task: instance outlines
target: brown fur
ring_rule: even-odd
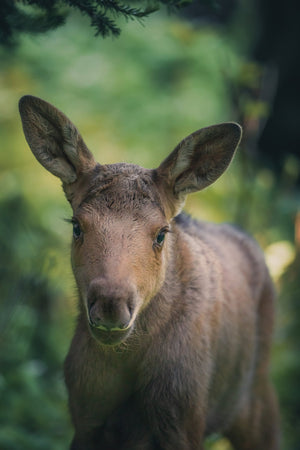
[[[74,236],[72,247],[72,265],[79,292],[79,314],[76,329],[65,364],[65,375],[75,435],[71,446],[72,450],[199,450],[204,448],[204,440],[207,435],[218,432],[228,437],[236,450],[278,450],[278,414],[276,400],[269,380],[268,369],[273,320],[273,287],[261,251],[252,239],[230,225],[216,225],[197,222],[180,213],[186,194],[203,188],[220,176],[230,162],[240,138],[240,128],[235,124],[223,124],[197,131],[180,143],[158,169],[150,170],[127,164],[101,166],[95,162],[74,125],[57,109],[39,99],[28,96],[21,100],[20,109],[25,135],[37,159],[51,172],[62,179],[65,193],[73,208]]]

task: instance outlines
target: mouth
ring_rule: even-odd
[[[102,344],[102,345],[113,346],[117,345],[121,343],[128,337],[132,330],[132,327],[127,328],[123,330],[102,330],[104,329],[94,327],[90,325],[89,327],[92,335],[98,342]]]

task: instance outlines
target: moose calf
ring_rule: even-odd
[[[237,450],[278,450],[278,417],[277,404],[269,379],[268,369],[273,317],[273,287],[261,252],[256,243],[240,231],[228,225],[216,225],[197,222],[180,213],[187,194],[200,190],[214,182],[229,165],[241,136],[241,127],[234,123],[225,123],[198,130],[184,139],[156,170],[148,170],[132,164],[99,165],[94,159],[76,128],[65,115],[48,103],[32,96],[25,96],[20,101],[20,111],[27,142],[38,161],[50,172],[61,179],[65,194],[73,209],[72,266],[79,292],[79,312],[76,330],[65,363],[65,376],[75,433],[71,446],[71,450],[203,450],[205,437],[216,432],[226,436]]]

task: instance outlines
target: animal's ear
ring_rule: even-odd
[[[76,181],[81,173],[84,173],[96,165],[95,161],[91,153],[86,146],[76,127],[72,123],[62,112],[50,104],[36,97],[27,95],[20,99],[19,106],[25,137],[34,155],[41,164],[50,172],[61,179],[64,184],[70,184]]]
[[[157,170],[158,177],[168,188],[175,200],[179,200],[181,204],[186,194],[200,190],[213,183],[226,169],[230,163],[241,138],[242,130],[238,124],[234,123],[223,123],[198,130],[182,140],[169,156],[163,161]]]

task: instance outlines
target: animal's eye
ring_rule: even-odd
[[[160,245],[162,244],[165,238],[165,233],[164,231],[160,231],[156,238],[156,242]]]
[[[156,237],[155,244],[160,247],[162,246],[165,239],[166,233],[170,230],[166,227],[160,230]]]
[[[82,233],[82,231],[78,222],[74,220],[72,223],[73,223],[73,236],[75,240],[79,239],[81,237]]]

